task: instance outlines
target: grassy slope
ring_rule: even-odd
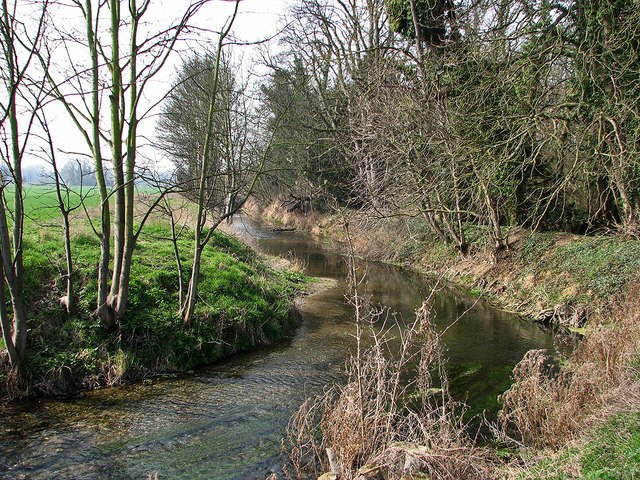
[[[98,319],[92,315],[96,299],[96,272],[99,255],[99,243],[86,218],[79,213],[72,223],[77,307],[69,316],[58,302],[65,289],[62,275],[65,270],[61,220],[55,209],[52,192],[44,187],[30,187],[26,194],[25,265],[25,291],[30,324],[27,369],[30,387],[41,393],[58,393],[77,386],[88,387],[117,383],[161,372],[186,370],[215,361],[233,353],[280,340],[290,332],[294,323],[289,313],[293,296],[303,285],[304,277],[294,273],[277,271],[262,263],[250,249],[232,237],[217,232],[204,253],[196,319],[189,328],[184,327],[178,314],[178,279],[168,223],[155,218],[143,231],[135,252],[127,313],[117,336],[103,330]],[[189,269],[193,243],[190,231],[186,231],[179,242],[184,269]],[[88,208],[98,207],[97,196],[89,199]]]

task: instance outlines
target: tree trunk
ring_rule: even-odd
[[[5,189],[0,187],[0,252],[4,282],[8,288],[12,309],[11,315],[7,310],[4,290],[0,298],[3,302],[0,312],[3,335],[10,357],[11,366],[19,372],[25,356],[27,333],[27,324],[24,306],[23,287],[23,237],[24,215],[23,207],[22,156],[20,134],[18,126],[17,96],[22,74],[15,62],[17,57],[14,46],[16,32],[13,30],[14,20],[10,15],[6,0],[2,0],[2,34],[4,61],[6,63],[5,84],[7,88],[6,117],[9,123],[8,142],[11,174],[14,182],[12,219],[14,227],[10,233],[6,209],[9,202],[5,197]],[[6,287],[0,284],[0,290]]]
[[[101,212],[101,219],[99,235],[100,245],[100,255],[98,267],[98,284],[96,313],[107,329],[113,328],[113,318],[108,307],[108,289],[109,267],[111,252],[110,238],[111,234],[111,217],[108,192],[103,167],[103,158],[100,144],[101,140],[100,133],[100,101],[99,68],[97,42],[93,26],[92,0],[85,0],[86,31],[91,60],[92,103],[91,108],[91,148],[94,162],[95,176],[100,198]]]
[[[25,354],[27,334],[26,316],[24,308],[24,303],[22,283],[22,278],[18,277],[18,273],[23,271],[16,268],[18,262],[22,263],[22,256],[12,256],[12,249],[9,229],[4,204],[0,208],[0,252],[4,282],[7,288],[12,307],[12,311],[10,315],[6,306],[5,285],[0,286],[1,294],[0,319],[2,326],[3,334],[11,365],[16,371],[20,371]],[[13,194],[17,195],[18,188]]]
[[[184,301],[181,314],[185,325],[189,325],[193,320],[197,297],[197,289],[201,264],[202,249],[196,244],[194,251],[193,263],[189,283],[187,292]]]
[[[184,304],[181,308],[181,313],[184,324],[189,325],[193,319],[197,294],[197,287],[199,280],[201,258],[202,252],[211,236],[209,232],[203,243],[202,238],[202,232],[205,225],[206,214],[205,205],[205,198],[210,156],[211,140],[213,133],[213,124],[215,109],[215,103],[218,92],[221,56],[224,40],[231,28],[236,17],[240,1],[236,1],[235,9],[230,21],[218,39],[212,83],[211,95],[208,107],[206,130],[203,146],[200,174],[197,197],[197,212],[194,233],[194,251],[191,276]]]
[[[458,249],[462,255],[466,255],[468,252],[468,245],[465,234],[464,229],[461,207],[461,203],[459,185],[454,162],[451,158],[451,171],[453,180],[456,212],[457,228],[458,233],[456,237],[458,244]]]
[[[625,231],[629,232],[636,233],[638,229],[639,212],[636,210],[637,200],[632,199],[628,186],[628,179],[633,175],[630,171],[628,157],[628,151],[623,133],[616,119],[612,118],[607,119],[612,126],[619,152],[611,157],[617,160],[613,166],[611,173],[611,177],[614,181],[619,200],[622,206],[623,216],[623,224]]]
[[[10,365],[14,368],[19,369],[20,365],[20,357],[16,348],[12,332],[13,332],[13,322],[9,315],[7,308],[7,303],[4,284],[2,284],[0,290],[0,323],[2,327],[2,331],[3,339],[8,353]],[[3,265],[0,263],[0,271],[4,275]]]
[[[108,301],[108,308],[115,310],[118,299],[119,287],[124,253],[126,213],[125,187],[123,163],[122,137],[124,106],[122,100],[122,69],[120,63],[119,34],[120,22],[120,0],[109,0],[111,15],[111,45],[112,53],[110,65],[111,75],[110,99],[111,121],[111,136],[112,162],[114,173],[114,195],[115,203],[113,240],[113,266],[111,286]],[[117,320],[113,312],[109,314],[111,323],[109,327],[113,328]]]
[[[490,222],[492,230],[492,237],[494,241],[494,248],[496,253],[504,249],[506,246],[502,235],[499,215],[495,201],[487,189],[483,182],[482,187],[484,192],[485,200],[489,215]]]
[[[65,255],[67,268],[66,279],[66,295],[65,306],[68,313],[72,311],[74,307],[74,278],[73,262],[70,231],[69,212],[63,212],[64,230]]]
[[[115,303],[115,316],[117,323],[123,319],[127,304],[133,253],[135,246],[136,238],[134,231],[135,169],[137,154],[137,128],[138,124],[136,104],[138,100],[137,69],[137,59],[138,53],[137,36],[139,17],[137,11],[136,0],[130,0],[130,7],[133,16],[131,28],[130,47],[130,56],[129,60],[130,66],[130,107],[129,124],[127,136],[127,145],[124,184],[124,233],[121,263],[117,288],[117,297]]]

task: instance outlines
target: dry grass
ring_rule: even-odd
[[[638,376],[638,363],[640,355],[640,286],[636,285],[629,291],[627,303],[615,309],[608,323],[603,323],[591,329],[571,357],[566,365],[559,370],[552,368],[550,361],[543,350],[530,351],[514,370],[514,384],[502,397],[503,407],[500,416],[501,427],[504,432],[524,445],[538,447],[560,447],[575,439],[580,433],[598,423],[604,418],[621,411],[636,409],[640,406],[640,380]]]
[[[260,208],[254,203],[250,203],[244,207],[249,211],[253,211],[258,212],[262,216],[280,221],[283,225],[296,228],[296,229],[309,232],[315,235],[322,235],[325,231],[330,226],[330,222],[326,224],[326,217],[314,211],[311,211],[303,214],[298,211],[289,212],[283,207],[282,202],[277,200],[273,202],[264,208]]]
[[[429,298],[417,312],[415,322],[404,329],[386,328],[390,317],[386,311],[377,309],[357,293],[361,280],[355,267],[350,231],[344,228],[352,255],[349,281],[351,288],[349,300],[355,311],[356,349],[347,364],[345,382],[328,388],[325,393],[304,403],[290,421],[285,446],[289,456],[288,477],[293,478],[316,478],[324,472],[329,472],[341,479],[389,478],[396,479],[422,474],[433,480],[474,479],[490,478],[491,463],[488,451],[475,446],[462,419],[464,407],[452,400],[449,394],[440,339],[431,321]]]
[[[322,396],[308,400],[293,417],[289,425],[287,443],[290,462],[289,477],[294,478],[316,477],[323,472],[330,472],[342,479],[373,478],[380,475],[392,479],[423,473],[431,479],[490,479],[491,463],[488,451],[475,447],[462,420],[463,407],[452,400],[448,394],[439,339],[430,320],[429,306],[426,302],[418,312],[415,323],[403,333],[398,351],[393,351],[387,331],[381,333],[371,324],[372,345],[351,358],[347,367],[347,381],[343,384],[331,386]]]
[[[355,250],[363,257],[379,259],[386,261],[396,260],[399,254],[398,250],[401,246],[403,242],[398,239],[403,226],[403,222],[391,220],[387,220],[385,225],[380,225],[380,220],[363,216],[358,216],[351,221],[352,241]]]

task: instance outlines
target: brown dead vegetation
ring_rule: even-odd
[[[244,208],[247,212],[254,212],[267,218],[276,220],[286,226],[309,232],[315,235],[324,235],[327,229],[333,226],[328,222],[324,216],[312,210],[307,210],[303,211],[299,209],[289,211],[280,200],[273,202],[264,208],[260,208],[255,202],[248,201]]]
[[[323,472],[329,472],[341,479],[411,478],[418,474],[426,474],[429,479],[491,479],[491,456],[488,450],[475,446],[462,419],[463,407],[452,400],[448,393],[439,339],[430,321],[429,306],[426,302],[417,313],[416,323],[403,333],[399,352],[391,352],[390,337],[385,333],[380,333],[371,323],[372,346],[349,360],[346,383],[330,387],[322,396],[308,400],[293,417],[288,428],[287,447],[290,461],[289,478],[316,478]]]
[[[284,447],[289,457],[288,478],[317,478],[322,474],[341,479],[377,479],[426,478],[442,480],[490,478],[492,460],[488,450],[477,447],[463,420],[464,406],[454,401],[449,395],[440,338],[431,321],[430,297],[417,312],[415,321],[405,329],[389,326],[389,313],[376,308],[358,294],[358,287],[363,280],[355,266],[354,248],[348,222],[344,221],[344,231],[350,254],[349,292],[348,299],[354,310],[356,349],[347,364],[345,382],[330,387],[321,395],[305,402],[291,419]]]
[[[500,420],[503,431],[523,445],[537,447],[559,447],[565,445],[606,417],[621,411],[637,410],[640,406],[640,376],[638,368],[640,359],[640,285],[636,284],[628,291],[627,301],[614,309],[607,321],[591,327],[564,367],[555,370],[546,354],[543,350],[531,350],[514,370],[514,384],[502,397],[503,408],[500,414]]]

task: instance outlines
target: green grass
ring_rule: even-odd
[[[585,479],[603,479],[611,480],[624,478],[631,479],[640,479],[640,413],[615,416],[599,429],[583,450],[581,457],[581,471]]]
[[[55,190],[52,186],[42,185],[28,185],[24,187],[24,210],[27,221],[38,222],[43,222],[60,218],[61,216],[58,206],[58,199]],[[97,208],[100,204],[99,194],[95,187],[84,187],[81,192],[78,187],[63,196],[63,200],[67,206],[74,208],[80,206],[82,200],[84,200],[85,208],[90,209]]]
[[[293,295],[304,286],[306,279],[301,275],[273,270],[258,259],[252,250],[231,236],[216,231],[203,254],[196,316],[190,327],[185,327],[179,315],[178,275],[168,222],[158,219],[145,226],[135,250],[126,315],[117,334],[105,331],[93,313],[97,297],[97,265],[99,257],[99,241],[82,215],[72,223],[72,243],[76,277],[76,309],[69,315],[57,300],[64,295],[63,274],[65,263],[60,217],[55,207],[55,193],[44,187],[29,187],[25,192],[25,210],[31,213],[26,218],[24,239],[25,293],[29,317],[29,330],[26,372],[35,385],[54,371],[72,371],[71,377],[64,380],[70,386],[104,384],[108,365],[115,367],[124,379],[133,379],[160,372],[188,370],[212,362],[236,352],[278,341],[288,335],[295,325],[289,313]],[[179,243],[185,274],[190,272],[193,247],[193,231],[186,230]],[[97,195],[89,198],[89,205],[98,206]]]
[[[601,298],[620,292],[631,276],[636,275],[640,268],[640,242],[617,237],[585,237],[577,241],[558,247],[551,260],[561,270],[569,273],[580,282],[582,288],[593,292],[594,296]]]
[[[640,242],[620,237],[608,236],[598,236],[586,237],[572,236],[568,242],[555,246],[556,242],[565,235],[556,233],[534,233],[524,240],[520,252],[519,263],[523,266],[519,270],[519,275],[523,277],[530,275],[538,279],[545,277],[543,281],[538,282],[534,293],[551,305],[558,302],[573,303],[596,304],[609,302],[610,298],[623,292],[630,280],[638,276],[640,269]],[[531,291],[522,293],[530,295]]]
[[[584,446],[580,448],[569,448],[560,453],[556,458],[543,460],[530,470],[519,477],[523,480],[543,479],[550,480],[566,480],[578,478],[586,480],[605,480],[640,479],[640,412],[615,415],[609,419],[589,436]],[[579,471],[578,477],[573,473]]]

